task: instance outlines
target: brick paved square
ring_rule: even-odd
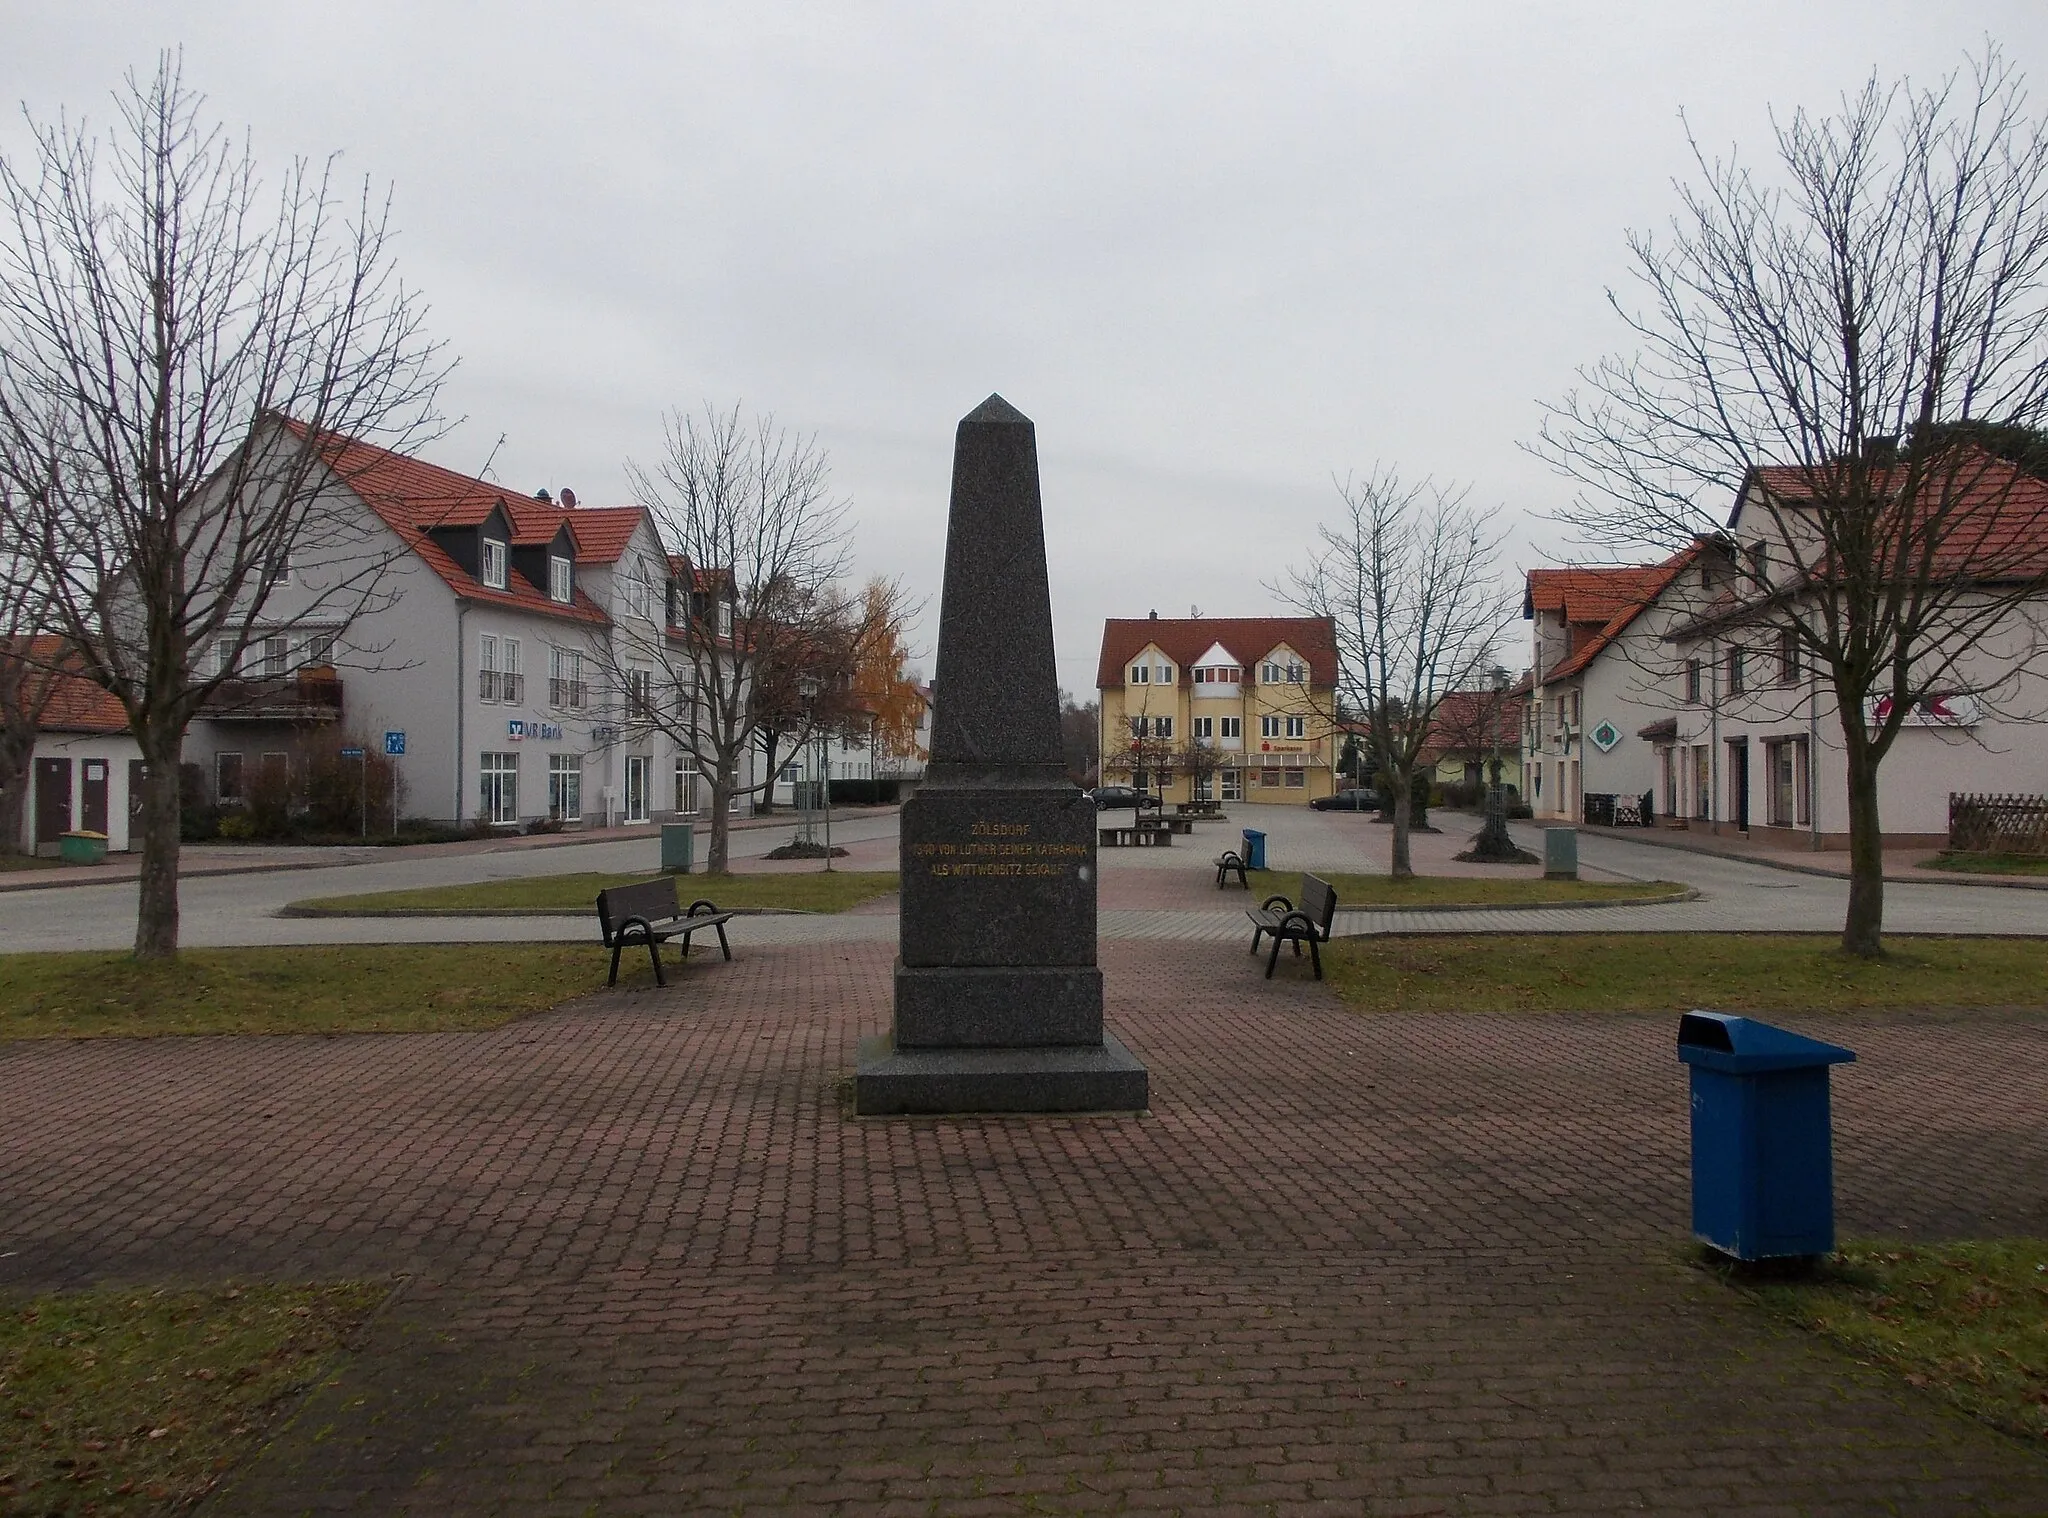
[[[1153,1069],[1154,1112],[1144,1117],[850,1121],[838,1096],[858,1036],[888,1019],[888,945],[750,949],[735,963],[694,965],[668,992],[623,991],[486,1034],[0,1046],[1,1282],[30,1286],[107,1278],[404,1275],[360,1355],[208,1512],[1358,1513],[2048,1511],[2048,1459],[1746,1310],[1681,1261],[1686,1212],[1685,1084],[1669,1017],[1353,1016],[1304,978],[1264,980],[1240,944],[1106,943],[1111,1023]],[[1812,1029],[1863,1053],[1836,1081],[1840,1205],[1845,1232],[2048,1234],[2048,1014],[1820,1019]]]

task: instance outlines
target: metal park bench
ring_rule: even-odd
[[[1329,883],[1309,873],[1302,876],[1298,907],[1285,896],[1270,896],[1258,911],[1247,910],[1256,927],[1250,952],[1256,954],[1262,937],[1270,933],[1273,943],[1265,978],[1272,978],[1283,942],[1292,942],[1298,958],[1303,943],[1308,944],[1316,979],[1323,979],[1318,945],[1328,941],[1337,903],[1336,893]]]
[[[1239,849],[1225,849],[1214,861],[1216,872],[1216,884],[1219,889],[1224,887],[1228,875],[1234,874],[1239,885],[1249,890],[1249,883],[1246,871],[1250,848],[1249,837],[1241,837]]]
[[[608,986],[616,983],[621,952],[631,944],[646,943],[658,986],[667,984],[659,955],[659,943],[678,938],[682,939],[682,958],[687,959],[693,932],[715,930],[726,961],[732,958],[724,926],[736,914],[721,911],[710,900],[695,900],[686,911],[679,907],[675,878],[671,876],[600,891],[595,902],[604,944],[612,951]]]

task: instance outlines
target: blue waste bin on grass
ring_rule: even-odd
[[[1262,870],[1266,868],[1265,846],[1266,834],[1263,830],[1245,829],[1242,834],[1246,850],[1245,864],[1251,869]]]
[[[1742,1261],[1829,1254],[1834,1248],[1829,1065],[1855,1061],[1854,1052],[1739,1016],[1695,1011],[1681,1017],[1677,1054],[1690,1067],[1693,1233],[1702,1243]]]

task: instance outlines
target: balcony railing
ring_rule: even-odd
[[[588,685],[584,682],[551,677],[549,683],[549,700],[552,707],[579,710],[588,705]]]
[[[524,701],[524,684],[523,675],[515,672],[502,672],[490,670],[483,670],[479,672],[479,695],[481,700],[519,703]]]
[[[253,722],[330,722],[339,719],[343,708],[343,683],[335,674],[308,670],[292,675],[257,678],[232,678],[222,681],[208,697],[201,713],[211,720]]]

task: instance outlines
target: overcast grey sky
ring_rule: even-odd
[[[1339,474],[1381,461],[1464,481],[1515,519],[1514,570],[1567,546],[1542,519],[1566,487],[1517,448],[1574,371],[1623,340],[1602,292],[1624,276],[1623,230],[1664,219],[1686,161],[1680,108],[1706,143],[1766,147],[1770,106],[1826,106],[1869,74],[1936,76],[1994,35],[2048,100],[2048,6],[2035,2],[1547,5],[685,4],[13,4],[0,56],[0,100],[105,116],[109,88],[174,45],[214,118],[251,131],[262,163],[343,149],[348,170],[395,184],[401,267],[462,362],[444,402],[467,422],[432,451],[437,462],[475,472],[497,444],[496,477],[519,488],[572,486],[590,504],[626,500],[623,459],[654,460],[665,408],[740,400],[819,436],[857,520],[861,570],[901,575],[931,602],[914,640],[931,668],[953,424],[993,390],[1037,421],[1062,682],[1090,690],[1104,616],[1273,611],[1262,585],[1303,556]],[[19,117],[0,126],[0,146],[20,147]]]

